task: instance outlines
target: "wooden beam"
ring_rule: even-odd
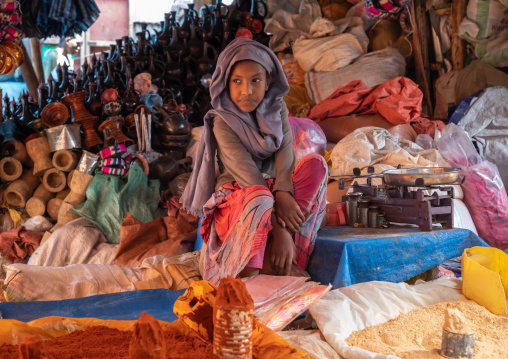
[[[23,51],[24,56],[24,60],[20,67],[21,72],[24,80],[27,86],[29,92],[32,96],[34,102],[38,102],[38,83],[32,63],[23,42],[19,43]]]
[[[39,40],[34,37],[30,39],[30,41],[32,58],[32,62],[34,66],[34,69],[37,80],[38,83],[45,82],[44,79],[44,75],[42,61],[41,46]]]
[[[452,66],[454,70],[461,70],[464,66],[466,54],[466,44],[465,40],[461,39],[458,34],[459,27],[462,21],[466,16],[467,4],[468,0],[452,0],[452,27],[451,46],[451,50]]]
[[[415,58],[416,80],[424,95],[422,109],[423,113],[428,115],[432,114],[432,101],[430,87],[431,81],[430,76],[429,53],[428,48],[429,44],[427,39],[426,9],[424,0],[416,0],[411,3],[411,22],[413,26],[413,47],[415,51]]]

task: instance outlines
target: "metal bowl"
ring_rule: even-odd
[[[396,169],[384,171],[383,175],[385,183],[389,185],[408,186],[413,186],[449,184],[454,183],[458,180],[460,173],[460,169],[448,167],[425,167],[421,168]],[[420,183],[422,179],[424,183]]]

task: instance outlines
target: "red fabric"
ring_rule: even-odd
[[[0,234],[0,252],[4,253],[11,262],[18,262],[33,254],[34,250],[39,247],[42,234],[34,231],[27,230],[22,226]]]
[[[445,125],[443,121],[436,119],[431,119],[424,117],[419,117],[414,121],[410,123],[417,134],[427,134],[434,138],[435,130],[442,131]]]
[[[371,114],[380,114],[393,125],[397,125],[410,122],[420,117],[422,106],[423,94],[416,84],[408,78],[404,77],[399,77],[386,81],[379,85],[368,88],[361,80],[353,81],[345,85],[340,87],[330,96],[315,106],[307,113],[307,117],[316,121],[320,121],[330,117],[339,117],[354,114],[366,115]]]

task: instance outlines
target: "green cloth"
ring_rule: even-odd
[[[102,174],[96,174],[87,189],[86,194],[87,200],[81,204],[73,207],[73,211],[82,217],[92,222],[96,228],[103,232],[109,243],[119,244],[121,224],[126,213],[130,213],[137,219],[145,223],[164,216],[165,214],[158,206],[160,199],[160,182],[157,180],[149,180],[142,170],[137,164],[131,166],[127,175],[122,177]]]

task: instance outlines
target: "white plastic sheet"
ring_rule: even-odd
[[[462,280],[446,277],[441,277],[433,282],[424,282],[411,286],[405,283],[380,282],[376,281],[358,284],[331,291],[310,307],[310,312],[328,343],[342,356],[347,359],[394,359],[399,358],[391,355],[378,354],[359,348],[348,346],[345,341],[353,331],[363,330],[367,327],[384,323],[412,310],[446,301],[467,300],[461,293]]]

